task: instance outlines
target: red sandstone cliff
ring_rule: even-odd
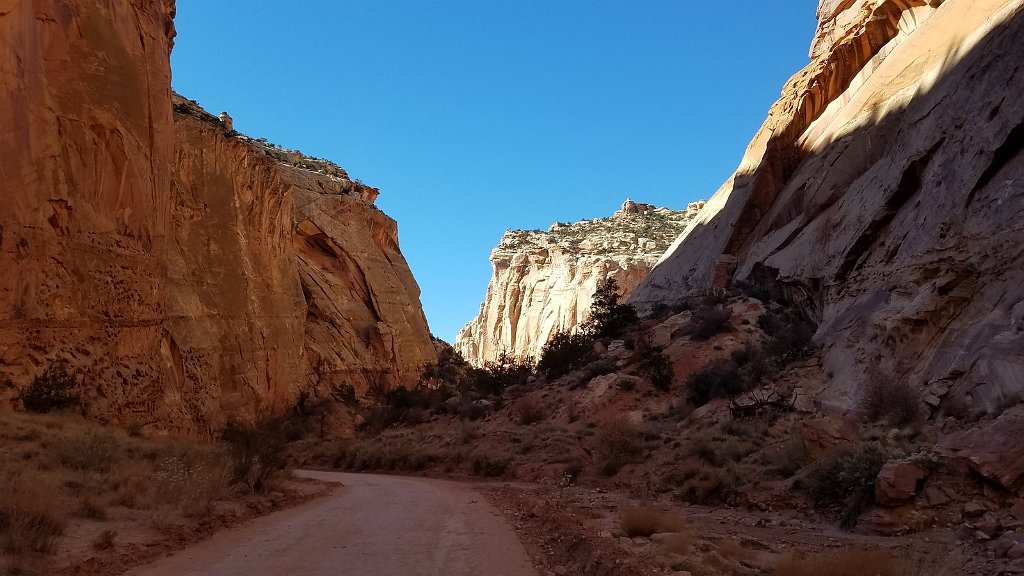
[[[253,418],[284,408],[302,391],[346,382],[362,388],[370,381],[410,382],[435,357],[413,279],[398,249],[396,225],[371,204],[376,191],[351,182],[342,170],[301,169],[289,163],[290,156],[228,131],[214,119],[179,100],[178,115],[172,111],[169,59],[174,34],[172,2],[44,1],[0,3],[0,377],[21,387],[53,359],[66,359],[83,380],[88,410],[102,418],[145,423],[182,431],[214,429],[233,414]],[[17,392],[0,391],[10,400]]]

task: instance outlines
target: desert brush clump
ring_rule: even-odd
[[[874,504],[874,484],[878,474],[891,455],[889,451],[876,442],[864,442],[838,447],[817,462],[807,477],[807,489],[817,506],[839,512],[841,519],[841,525],[845,528],[851,528],[855,526],[860,515]]]
[[[273,488],[275,480],[286,466],[285,447],[289,442],[299,439],[303,433],[299,422],[287,414],[253,422],[230,420],[221,433],[221,437],[227,446],[232,457],[233,469],[232,482],[249,492],[263,492]]]
[[[598,424],[594,439],[596,444],[594,451],[600,458],[600,468],[602,473],[609,476],[616,474],[623,466],[632,462],[641,456],[642,448],[642,430],[625,415],[618,415],[601,420]]]
[[[495,361],[485,363],[484,369],[476,369],[473,373],[472,389],[481,394],[498,396],[508,388],[525,384],[534,371],[534,365],[532,359],[520,359],[504,349]]]
[[[78,382],[76,377],[69,371],[66,363],[59,361],[53,363],[34,379],[28,388],[21,394],[21,400],[26,410],[39,413],[44,413],[65,410],[77,406],[80,402],[80,398],[77,392]]]
[[[685,531],[685,524],[680,516],[669,512],[665,512],[648,506],[622,508],[619,512],[619,525],[624,534],[630,537],[642,536],[648,537],[656,533],[679,533]]]
[[[687,380],[687,397],[692,404],[699,407],[716,398],[733,396],[748,390],[748,383],[743,377],[737,364],[730,360],[722,360],[711,364],[691,374]]]
[[[719,305],[705,305],[693,311],[691,320],[686,327],[686,331],[694,340],[707,340],[717,334],[731,331],[732,327],[730,323],[730,315],[728,311]]]
[[[593,339],[585,333],[572,333],[564,331],[558,331],[544,344],[537,366],[538,371],[546,376],[549,380],[553,380],[587,365],[596,359]]]
[[[66,523],[59,507],[59,490],[49,478],[33,475],[24,467],[7,468],[0,479],[0,550],[8,554],[16,555],[29,553],[50,554],[55,551],[64,532]]]
[[[860,406],[866,418],[870,421],[876,422],[883,421],[888,424],[901,427],[914,422],[921,417],[923,401],[920,392],[909,383],[903,380],[898,380],[884,375],[877,371],[872,371],[869,375],[861,400]]]
[[[516,401],[512,406],[512,410],[517,422],[522,425],[529,425],[537,423],[545,419],[547,414],[541,402],[535,396],[524,396]]]

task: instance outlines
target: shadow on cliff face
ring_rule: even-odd
[[[1019,223],[1024,213],[1024,195],[1019,191],[1024,173],[1024,74],[1018,66],[1024,43],[1024,12],[1018,9],[969,48],[951,47],[933,75],[922,73],[915,92],[901,106],[884,103],[845,120],[854,127],[817,146],[801,142],[800,137],[825,111],[829,100],[810,88],[799,97],[790,121],[772,133],[754,170],[735,175],[732,188],[720,190],[719,209],[705,224],[696,225],[650,277],[655,290],[687,292],[728,285],[737,280],[754,281],[801,307],[822,325],[816,338],[826,346],[826,366],[836,377],[835,402],[850,407],[864,365],[878,364],[897,377],[919,380],[938,401],[953,387],[978,410],[993,413],[1004,398],[1019,395],[1024,369],[1024,342],[1012,326],[1020,323],[1019,305],[1024,272]],[[839,80],[823,78],[834,100],[868,61],[864,58]]]

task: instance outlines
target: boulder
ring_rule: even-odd
[[[1024,486],[1024,415],[1020,412],[1004,414],[994,421],[943,438],[936,447],[936,453],[945,458],[954,466],[966,466],[1008,490],[1016,491]]]
[[[857,425],[853,421],[838,415],[829,415],[819,418],[804,422],[802,428],[805,445],[812,456],[819,456],[842,444],[854,442],[858,437]]]
[[[878,503],[884,506],[897,506],[905,503],[913,498],[917,493],[918,483],[928,476],[928,471],[917,463],[905,460],[886,463],[882,468],[875,481],[875,496]]]

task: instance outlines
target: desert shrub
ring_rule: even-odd
[[[769,289],[761,284],[748,280],[738,280],[731,285],[739,293],[754,298],[765,303],[770,302],[773,298]]]
[[[485,395],[500,395],[506,388],[525,384],[533,371],[533,363],[529,360],[520,360],[506,350],[501,353],[496,361],[486,363],[483,369],[473,369],[471,377],[472,382],[471,386],[472,390]]]
[[[594,360],[596,356],[593,347],[593,340],[585,334],[581,333],[572,334],[565,331],[557,331],[543,346],[537,366],[538,372],[543,373],[550,380],[555,379],[585,366]]]
[[[116,538],[118,534],[117,532],[109,529],[106,529],[97,536],[93,543],[93,548],[97,550],[107,550],[113,548],[115,545]]]
[[[807,487],[817,506],[840,511],[843,527],[851,528],[855,525],[859,514],[874,504],[874,482],[880,470],[889,458],[889,453],[877,443],[867,442],[839,447],[815,464],[808,477]]]
[[[734,469],[729,465],[723,467],[713,466],[701,466],[693,469],[693,474],[685,480],[680,490],[679,496],[684,500],[693,504],[702,504],[715,501],[726,502],[731,502],[735,497],[738,483],[738,479]]]
[[[485,405],[479,402],[465,400],[460,402],[457,408],[457,414],[460,419],[464,421],[474,421],[479,420],[485,417],[487,413],[487,409]]]
[[[204,517],[211,511],[215,502],[224,496],[233,479],[249,491],[262,491],[268,489],[271,475],[281,469],[254,462],[246,470],[240,470],[237,458],[233,470],[224,455],[216,451],[197,450],[181,448],[167,453],[159,461],[149,480],[148,506],[171,506],[181,510],[189,517]],[[272,463],[272,459],[266,458],[260,461]]]
[[[641,430],[626,415],[619,415],[604,420],[598,424],[595,436],[596,447],[595,451],[601,459],[601,472],[606,475],[614,475],[625,465],[633,461],[640,455],[641,445]]]
[[[802,557],[791,553],[782,557],[775,566],[774,575],[779,576],[862,576],[866,575],[877,576],[911,576],[907,562],[892,551],[879,549],[867,549],[845,548],[820,552]]]
[[[734,396],[747,390],[748,384],[741,374],[739,368],[736,363],[729,360],[715,362],[690,375],[687,380],[687,395],[690,402],[697,407],[702,406],[714,398]]]
[[[613,338],[619,336],[628,328],[638,323],[638,318],[635,308],[631,305],[622,303],[618,284],[614,278],[607,278],[599,283],[592,302],[589,319],[586,325],[589,331],[596,338]]]
[[[644,361],[644,369],[653,386],[659,391],[666,391],[670,388],[674,378],[674,369],[671,359],[665,355],[662,347],[651,342],[649,335],[643,334],[637,339],[636,346]]]
[[[262,492],[271,488],[273,478],[286,466],[284,451],[287,443],[296,439],[296,422],[287,416],[281,416],[253,423],[230,421],[222,432],[222,438],[230,450],[234,467],[232,481],[250,492]]]
[[[79,404],[80,399],[75,390],[77,386],[77,380],[68,370],[65,362],[55,362],[45,369],[43,373],[36,377],[21,396],[22,403],[27,410],[41,413],[51,412],[71,408]]]
[[[446,386],[434,388],[419,384],[412,388],[397,386],[378,398],[363,415],[362,428],[374,430],[381,430],[396,425],[417,425],[429,419],[430,415],[442,412],[446,403],[455,392]]]
[[[865,416],[871,421],[883,421],[896,426],[903,426],[917,420],[921,415],[922,400],[919,392],[911,385],[905,381],[897,380],[876,373],[870,375],[862,396],[860,404]]]
[[[630,537],[642,536],[648,537],[656,533],[677,533],[683,531],[685,526],[682,520],[678,515],[662,511],[649,507],[630,507],[619,510],[619,525],[623,532]]]
[[[500,477],[505,475],[511,463],[511,457],[490,454],[483,452],[477,452],[471,456],[472,471],[474,475],[486,477]]]
[[[759,317],[757,322],[758,326],[769,338],[764,347],[764,352],[775,366],[780,368],[791,362],[808,356],[813,350],[813,336],[818,326],[813,321],[791,310],[780,313],[766,312]]]
[[[358,400],[356,394],[355,387],[349,383],[336,385],[331,392],[331,396],[337,401],[350,406],[354,406],[358,404]]]
[[[530,425],[542,421],[546,416],[545,410],[539,400],[534,397],[528,396],[519,399],[513,406],[513,411],[519,424],[524,425]]]
[[[786,439],[770,454],[769,466],[773,472],[783,478],[790,478],[806,465],[810,457],[802,431],[799,427],[794,427]]]
[[[705,305],[695,310],[690,321],[685,330],[691,337],[700,340],[706,340],[717,334],[733,330],[730,323],[730,314],[723,307]]]
[[[106,510],[101,503],[97,502],[93,497],[87,496],[81,500],[76,510],[76,514],[81,517],[94,520],[106,520],[107,516]]]
[[[55,452],[62,465],[72,469],[93,472],[108,472],[117,461],[119,448],[117,441],[109,434],[94,431],[75,435],[69,435],[61,442],[55,446]]]
[[[29,476],[22,472],[5,470],[6,476],[0,477],[0,549],[11,554],[22,554],[30,552],[49,554],[54,552],[64,531],[65,523],[59,512],[60,500],[58,490],[42,478]]]

